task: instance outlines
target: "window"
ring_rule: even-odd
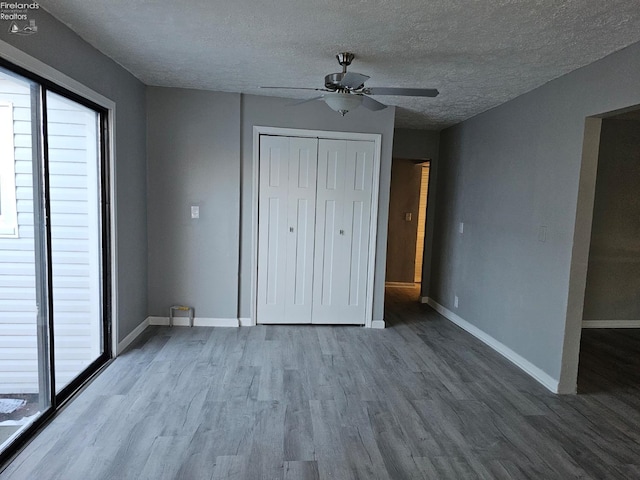
[[[0,237],[18,237],[18,232],[16,198],[14,143],[13,110],[13,104],[9,102],[0,102]]]

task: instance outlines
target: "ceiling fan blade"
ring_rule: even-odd
[[[280,89],[301,90],[305,90],[324,91],[331,91],[324,88],[317,88],[299,87],[295,87],[275,86],[261,86],[258,88],[265,89]]]
[[[352,72],[346,72],[342,78],[339,82],[340,86],[351,89],[357,89],[362,87],[365,81],[369,79],[370,77],[366,75],[358,73]]]
[[[370,87],[372,88],[367,88],[365,93],[372,95],[385,95],[408,96],[433,97],[436,97],[439,93],[437,89],[409,88],[381,87]]]
[[[367,96],[363,95],[362,98],[362,106],[372,111],[378,111],[387,108],[387,105],[385,105]]]
[[[324,98],[324,95],[320,95],[322,96],[317,96],[309,99],[305,99],[300,101],[288,104],[287,106],[296,106]]]

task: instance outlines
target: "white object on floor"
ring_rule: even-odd
[[[12,399],[0,398],[0,414],[9,414],[24,406],[26,404],[26,400],[22,399]]]
[[[30,423],[37,418],[40,414],[40,412],[36,412],[36,413],[30,416],[24,417],[18,420],[8,420],[1,422],[0,421],[0,425],[1,427],[12,426],[22,426],[26,425]]]

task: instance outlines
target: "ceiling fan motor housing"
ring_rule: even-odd
[[[340,72],[336,73],[332,73],[325,76],[325,88],[332,91],[349,91],[358,90],[364,87],[364,83],[356,87],[352,88],[348,88],[344,86],[342,82],[346,73],[347,72]]]
[[[332,91],[337,91],[340,87],[340,83],[343,77],[344,77],[344,73],[332,73],[325,76],[325,88],[326,88]]]
[[[345,75],[347,75],[347,68],[352,62],[355,57],[354,53],[346,52],[341,52],[336,55],[337,60],[342,67],[342,72],[329,74],[325,76],[325,88],[331,91],[346,92],[350,92],[364,88],[364,81],[359,85],[349,84],[348,81],[346,86],[343,82]]]

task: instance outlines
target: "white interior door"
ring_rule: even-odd
[[[289,223],[287,247],[286,290],[286,301],[285,314],[288,323],[311,323],[312,313],[313,258],[314,250],[314,232],[316,201],[317,139],[303,138],[290,138],[288,209],[288,219]]]
[[[315,237],[316,243],[314,261],[314,289],[313,294],[314,308],[313,323],[333,323],[336,317],[334,307],[345,303],[346,298],[345,293],[342,289],[344,279],[340,279],[341,267],[345,262],[344,254],[345,234],[342,226],[346,161],[346,150],[347,142],[343,140],[330,140],[324,139],[319,142]]]
[[[313,258],[317,160],[317,139],[273,136],[260,136],[260,147],[258,233],[258,268],[257,323],[311,323],[312,310]]]
[[[368,262],[374,159],[374,143],[369,141],[336,140],[320,139],[318,146],[318,174],[317,185],[313,305],[312,323],[325,324],[365,324]]]

